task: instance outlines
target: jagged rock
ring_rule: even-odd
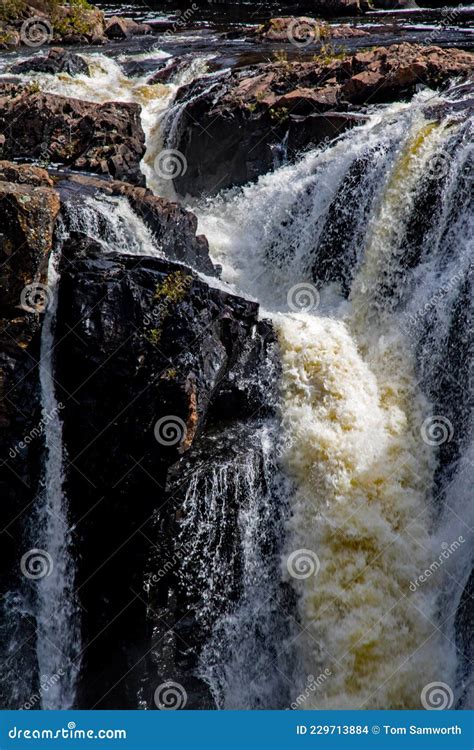
[[[148,596],[143,587],[143,573],[153,549],[155,512],[172,513],[172,503],[167,511],[166,479],[170,469],[223,421],[241,424],[256,412],[268,413],[268,395],[252,385],[246,393],[245,378],[255,381],[261,368],[265,368],[276,343],[270,327],[257,321],[258,305],[208,286],[185,267],[162,260],[111,255],[106,258],[69,260],[63,267],[58,310],[57,380],[61,384],[60,397],[66,400],[64,437],[70,462],[67,490],[78,545],[89,552],[78,559],[77,584],[81,592],[83,640],[90,645],[85,650],[78,694],[78,707],[134,708],[144,681],[151,708],[153,690],[159,683],[160,668],[149,654],[160,640],[147,615]],[[190,694],[190,708],[211,705],[204,688],[196,684]],[[190,653],[185,665],[176,654],[170,658],[174,674],[183,669],[191,680]],[[169,579],[161,582],[161,607],[173,607]],[[171,546],[175,540],[163,538],[164,528],[159,543]],[[101,634],[103,621],[114,624]],[[170,613],[169,628],[173,629],[176,621]],[[277,377],[268,378],[275,389]]]
[[[344,110],[357,104],[388,102],[411,96],[420,84],[437,87],[450,78],[467,76],[474,66],[474,54],[462,50],[402,44],[327,59],[324,55],[310,62],[281,62],[262,64],[224,75],[218,85],[208,92],[208,81],[199,81],[180,90],[176,101],[184,101],[191,90],[194,98],[183,108],[173,147],[183,153],[187,162],[187,171],[175,179],[174,184],[180,195],[211,193],[230,186],[244,184],[272,168],[274,164],[274,150],[284,141],[288,141],[288,155],[290,159],[296,154],[288,135],[295,131],[295,117],[312,117],[310,128],[302,127],[301,119],[297,120],[298,148],[303,148],[340,133],[344,122],[348,128],[355,120],[351,113],[344,121]],[[330,112],[336,127],[333,133],[326,122],[319,134],[315,127]],[[309,136],[306,142],[303,137],[304,132]]]
[[[144,576],[156,554],[156,513],[160,508],[169,523],[176,500],[169,499],[168,473],[216,432],[273,413],[278,377],[275,336],[269,323],[258,320],[258,305],[209,286],[187,267],[164,259],[104,254],[91,236],[89,245],[63,247],[56,330],[57,351],[55,376],[68,458],[66,488],[78,549],[88,549],[88,555],[77,554],[77,585],[81,590],[83,642],[86,646],[79,683],[77,706],[136,708],[140,690],[145,691],[148,707],[153,708],[153,692],[161,673],[155,657],[159,653],[158,622],[149,607],[151,594],[144,586]],[[154,231],[163,250],[172,257],[199,258],[203,268],[212,270],[204,238],[197,237],[195,216],[139,187],[77,175],[67,178],[30,165],[0,162],[1,259],[0,392],[0,487],[5,501],[1,521],[11,529],[1,548],[0,593],[22,587],[19,560],[25,549],[17,548],[40,483],[44,454],[38,367],[41,313],[20,309],[21,284],[44,281],[58,215],[67,226],[65,210],[70,199],[80,201],[99,192],[126,197]],[[185,677],[191,707],[213,707],[213,703],[204,684],[192,675],[192,664],[201,645],[196,635],[194,656],[188,652],[184,661],[176,644],[169,667]],[[171,629],[179,630],[178,616],[184,604],[173,605],[173,587],[166,577],[152,593],[153,606],[164,606],[159,620],[169,608]],[[24,689],[12,698],[7,680],[0,680],[0,699],[4,705],[26,701],[35,691],[38,677],[30,668]],[[171,415],[185,428],[177,441],[156,440],[156,422]],[[14,624],[24,636],[24,648],[14,655],[14,669],[30,661],[32,620]],[[13,636],[0,625],[0,633],[7,644]],[[160,542],[168,549],[175,542],[160,535]]]
[[[174,76],[186,68],[189,64],[189,59],[185,57],[181,58],[172,58],[171,61],[165,60],[162,65],[147,81],[148,86],[160,83],[166,84]]]
[[[140,121],[140,108],[136,104],[111,102],[99,104],[43,93],[30,87],[4,83],[0,88],[0,130],[6,138],[1,152],[5,159],[28,158],[63,164],[74,170],[83,170],[105,175],[139,184],[145,183],[139,164],[145,150],[144,135]]]
[[[82,196],[87,193],[94,195],[100,194],[126,197],[135,213],[140,216],[155,236],[157,245],[168,259],[183,263],[210,275],[215,275],[216,271],[210,259],[207,239],[201,235],[196,236],[197,224],[196,216],[177,204],[153,195],[150,190],[116,181],[106,181],[82,175],[70,175],[65,179],[57,181],[58,189],[65,200],[81,200]]]
[[[80,56],[60,48],[52,48],[46,57],[34,57],[16,64],[10,68],[10,73],[19,74],[27,72],[43,72],[51,74],[66,73],[72,76],[80,74],[89,75],[89,68],[84,59]]]

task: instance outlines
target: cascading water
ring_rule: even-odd
[[[41,494],[38,523],[41,530],[43,554],[48,556],[44,562],[48,569],[37,585],[36,621],[37,625],[37,659],[41,681],[47,683],[49,689],[42,692],[42,709],[68,709],[74,705],[75,679],[79,667],[80,641],[80,624],[78,606],[74,592],[74,563],[71,551],[71,531],[69,527],[67,500],[64,489],[64,463],[66,459],[63,446],[60,408],[55,393],[54,360],[54,336],[57,301],[58,255],[53,253],[49,264],[48,275],[48,305],[43,324],[41,339],[40,380],[46,454],[44,473],[44,486]]]
[[[290,633],[285,612],[286,594],[281,585],[279,548],[286,511],[286,502],[275,463],[273,450],[276,439],[276,426],[269,422],[262,425],[257,425],[236,436],[238,444],[244,439],[246,445],[222,459],[216,454],[210,466],[206,464],[194,470],[186,490],[182,510],[183,519],[180,528],[180,544],[188,551],[182,566],[183,584],[191,597],[196,593],[202,600],[197,612],[197,623],[209,635],[199,659],[198,675],[208,683],[217,706],[223,709],[281,708],[288,704],[288,686],[291,682],[293,653],[289,647]]]
[[[294,482],[287,554],[299,550],[318,556],[317,574],[293,580],[298,597],[302,634],[297,641],[305,671],[317,674],[329,666],[332,675],[317,693],[305,698],[307,708],[419,708],[422,688],[435,679],[448,683],[458,701],[464,686],[455,675],[460,666],[453,624],[457,606],[470,570],[466,501],[468,435],[462,436],[468,406],[456,422],[449,393],[441,412],[442,393],[436,397],[439,360],[427,364],[435,346],[446,356],[456,307],[469,281],[466,168],[472,153],[464,118],[446,115],[440,120],[424,115],[428,104],[449,109],[449,97],[439,98],[425,92],[410,103],[387,107],[331,145],[309,153],[299,162],[260,179],[257,184],[220,197],[199,208],[200,229],[209,237],[215,260],[223,265],[225,279],[263,304],[279,332],[283,368],[282,383],[283,467]],[[439,460],[443,438],[436,433],[445,422],[459,436],[458,453],[450,467],[449,482]],[[417,585],[418,576],[461,536],[451,560],[445,559],[436,579]],[[419,303],[428,304],[441,293],[440,326],[434,329]],[[431,216],[429,209],[433,194],[441,207],[440,217]],[[406,331],[408,315],[417,322]],[[460,334],[461,342],[469,336],[467,326]],[[427,226],[422,225],[423,210],[428,217]]]

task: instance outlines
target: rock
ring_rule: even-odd
[[[126,197],[135,213],[140,216],[153,233],[158,247],[168,259],[186,264],[209,275],[216,275],[216,271],[210,259],[208,242],[204,236],[196,236],[197,220],[195,215],[176,204],[154,195],[150,190],[115,181],[106,181],[81,175],[69,175],[64,179],[57,180],[57,187],[64,201],[81,200],[85,194],[97,195],[102,194]]]
[[[274,167],[274,150],[288,140],[288,158],[294,158],[296,142],[299,150],[341,133],[342,120],[332,121],[337,126],[332,134],[321,116],[328,112],[343,114],[345,108],[372,103],[396,101],[411,96],[420,84],[435,88],[451,78],[468,76],[474,64],[474,54],[462,50],[401,44],[331,58],[323,54],[309,62],[278,62],[256,65],[229,73],[209,92],[208,81],[197,81],[190,87],[184,87],[178,92],[177,101],[184,102],[191,91],[194,97],[182,109],[174,142],[168,146],[181,152],[187,160],[187,171],[174,180],[175,187],[180,195],[208,194],[235,185],[242,185]],[[301,122],[301,116],[312,117],[307,129]],[[292,142],[287,137],[298,130],[298,137]],[[343,125],[349,127],[352,120],[348,116]],[[323,126],[320,134],[314,130],[317,124]]]
[[[14,29],[10,28],[0,28],[0,49],[4,49],[8,50],[19,46],[21,42],[20,36],[19,32]]]
[[[167,617],[175,646],[165,649],[170,671],[186,681],[190,707],[214,707],[206,685],[192,674],[203,639],[195,628],[193,650],[182,656],[177,639],[185,600],[175,588],[179,570],[145,588],[145,576],[153,576],[167,564],[166,550],[173,549],[177,497],[171,497],[170,481],[195,464],[217,432],[226,437],[229,451],[243,448],[247,421],[273,414],[278,382],[275,335],[269,323],[258,320],[258,305],[209,286],[186,266],[161,258],[105,254],[93,234],[80,247],[75,237],[63,240],[56,334],[57,351],[55,375],[68,455],[66,485],[77,555],[77,584],[81,593],[84,653],[79,681],[77,707],[135,708],[141,695],[151,709],[154,689],[163,679],[163,645],[155,634]],[[195,236],[197,220],[191,213],[136,186],[79,175],[48,174],[43,168],[0,161],[0,210],[3,218],[0,239],[0,456],[0,486],[3,498],[2,521],[11,531],[1,546],[0,593],[22,591],[20,556],[35,544],[26,532],[41,479],[44,456],[38,364],[42,313],[18,307],[24,285],[44,282],[59,216],[67,233],[70,201],[83,201],[100,192],[126,197],[155,233],[159,247],[170,257],[185,259],[212,273],[205,239]],[[28,618],[15,620],[11,613],[0,624],[7,662],[14,669],[28,667],[24,690],[13,693],[8,668],[0,679],[0,701],[19,708],[36,693],[38,680]],[[156,439],[155,423],[172,415],[185,427],[178,441],[166,444]],[[25,644],[11,656],[7,645],[22,633]],[[235,434],[235,448],[228,438]]]
[[[54,224],[60,208],[58,194],[50,187],[0,182],[0,211],[3,218],[0,257],[0,283],[1,307],[22,312],[21,304],[22,294],[27,285],[45,283],[48,260],[52,247]]]
[[[45,186],[52,187],[54,184],[48,173],[45,169],[28,165],[21,165],[6,161],[0,161],[0,182],[15,183],[19,184],[24,183],[33,186]]]
[[[0,84],[0,130],[5,137],[2,153],[5,159],[18,159],[25,158],[63,164],[74,170],[82,170],[105,175],[137,184],[144,184],[144,179],[140,169],[140,161],[145,151],[144,136],[140,121],[140,108],[137,104],[112,102],[98,104],[36,91],[34,87]]]
[[[108,39],[125,39],[131,36],[148,34],[152,31],[151,27],[146,24],[139,24],[131,19],[117,16],[114,16],[107,20],[105,26],[105,34]]]
[[[34,57],[11,66],[10,73],[19,74],[27,72],[44,72],[49,74],[66,73],[72,76],[81,74],[85,75],[89,75],[89,69],[87,64],[84,59],[80,56],[60,48],[52,48],[46,57]]]
[[[162,681],[180,676],[190,686],[188,708],[213,706],[208,690],[192,673],[201,645],[195,633],[192,647],[184,658],[178,638],[185,601],[177,590],[177,569],[163,578],[159,573],[167,561],[166,551],[174,548],[175,499],[168,499],[167,479],[174,466],[189,456],[192,471],[194,451],[220,426],[243,425],[257,409],[268,410],[268,392],[262,395],[258,387],[246,389],[246,378],[253,381],[271,357],[276,345],[271,329],[258,322],[258,305],[209,287],[186,268],[160,259],[113,256],[98,259],[82,258],[68,261],[62,272],[58,311],[57,379],[67,406],[63,412],[65,445],[71,462],[68,472],[67,491],[78,546],[89,553],[78,557],[77,580],[81,598],[83,639],[86,646],[76,702],[79,708],[136,708],[141,694],[149,708],[154,708],[153,691]],[[151,591],[144,587],[144,570],[158,574]],[[165,624],[168,631],[167,647],[157,632]],[[268,380],[273,390],[278,386],[275,372]],[[165,428],[175,426],[174,439]],[[104,621],[113,625],[103,632]]]
[[[42,305],[35,309],[35,302],[48,301],[41,293],[41,286],[46,280],[46,269],[52,247],[54,227],[59,208],[59,200],[45,171],[36,168],[0,162],[0,210],[2,218],[0,233],[0,475],[2,542],[0,549],[0,654],[4,666],[0,678],[0,702],[2,706],[23,707],[39,689],[39,679],[32,665],[36,663],[34,621],[28,616],[30,592],[21,570],[21,558],[34,545],[28,542],[26,531],[36,506],[43,465],[42,420],[38,371],[42,309]],[[16,682],[15,675],[22,674],[22,680]]]
[[[370,8],[370,4],[368,0],[314,0],[314,10],[325,17],[357,16],[367,12]]]
[[[327,23],[318,19],[304,16],[300,17],[285,17],[273,18],[255,30],[254,36],[258,39],[274,42],[290,42],[302,47],[307,47],[334,38],[345,38],[369,36],[370,33],[356,27],[352,27],[347,24],[339,26],[331,26]]]
[[[189,63],[189,59],[185,57],[181,58],[171,58],[171,61],[165,60],[162,65],[147,81],[147,85],[153,85],[159,83],[167,84],[174,75],[175,75],[188,67]]]

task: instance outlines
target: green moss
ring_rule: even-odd
[[[289,111],[287,107],[282,107],[277,109],[273,108],[269,109],[271,119],[279,123],[284,122],[288,117],[288,113]]]
[[[148,341],[153,345],[158,345],[161,339],[162,332],[159,329],[155,328],[148,331],[146,332],[145,336]]]
[[[327,65],[336,60],[342,60],[346,58],[348,54],[347,48],[341,47],[337,48],[331,43],[323,43],[320,50],[318,54],[314,55],[313,60],[315,62],[322,65]]]
[[[188,292],[193,280],[193,276],[185,274],[183,271],[177,271],[170,274],[160,283],[156,286],[153,298],[154,302],[159,302],[158,306],[159,318],[162,327],[169,316],[171,307],[184,299]],[[145,338],[153,345],[158,345],[161,339],[162,331],[157,327],[145,332]]]
[[[192,282],[192,276],[187,275],[181,271],[177,271],[168,275],[161,284],[158,284],[155,290],[154,299],[157,300],[161,300],[165,299],[170,302],[177,303],[181,301],[186,295],[190,285]]]

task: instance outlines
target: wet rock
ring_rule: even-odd
[[[156,527],[156,513],[175,513],[165,485],[171,468],[198,445],[217,424],[241,423],[268,403],[256,387],[244,393],[246,377],[256,381],[275,344],[272,330],[257,321],[258,305],[209,287],[187,268],[164,260],[126,256],[71,259],[64,265],[59,295],[57,377],[66,400],[64,437],[70,461],[67,489],[78,546],[89,551],[78,559],[77,582],[81,595],[83,637],[86,644],[78,695],[78,707],[136,708],[140,691],[145,691],[149,708],[153,708],[153,689],[164,680],[181,675],[190,686],[188,708],[210,706],[209,694],[192,673],[193,654],[181,659],[180,628],[170,575],[158,579],[161,585],[150,600],[142,578],[156,549],[154,539],[165,549],[174,546],[164,525]],[[155,661],[165,638],[170,641],[166,666]],[[161,554],[156,573],[168,560]],[[103,623],[113,623],[102,633]],[[241,414],[233,408],[242,404]]]
[[[461,50],[403,44],[378,48],[354,54],[328,56],[324,53],[310,62],[280,62],[257,65],[227,74],[210,92],[208,81],[199,81],[180,90],[176,101],[185,101],[188,96],[193,96],[181,112],[175,131],[175,141],[168,146],[183,152],[187,162],[187,172],[175,179],[175,187],[181,195],[211,193],[235,185],[242,185],[274,167],[274,153],[295,129],[299,131],[298,148],[304,148],[341,133],[342,120],[338,117],[333,133],[323,120],[328,112],[341,113],[357,105],[396,101],[411,96],[421,84],[435,88],[451,78],[467,76],[474,65],[474,54]],[[299,118],[295,127],[295,118],[312,117],[310,125],[305,129]],[[295,156],[294,143],[288,146],[288,159]],[[348,126],[354,121],[350,115],[344,123]],[[320,122],[322,129],[318,134],[315,127]]]
[[[85,194],[122,196],[126,197],[135,213],[140,216],[153,233],[156,240],[157,250],[161,250],[168,259],[183,263],[209,275],[215,275],[216,271],[210,259],[208,242],[203,235],[196,236],[197,224],[196,216],[179,205],[153,195],[150,190],[115,181],[106,181],[82,175],[69,175],[64,179],[60,177],[57,181],[58,189],[65,202],[72,200],[81,200]]]
[[[34,57],[16,64],[10,68],[10,73],[19,74],[29,72],[43,72],[54,75],[60,73],[66,73],[72,76],[81,74],[85,75],[89,75],[89,69],[87,64],[84,59],[80,56],[60,48],[52,48],[46,57]]]
[[[137,184],[145,183],[139,164],[145,150],[144,135],[140,121],[140,108],[136,104],[111,102],[99,104],[43,93],[33,87],[5,84],[0,86],[0,130],[6,138],[1,152],[5,159],[19,159],[24,158],[63,164],[74,170],[82,170],[105,175]]]
[[[147,81],[147,85],[153,85],[157,83],[161,83],[165,84],[169,82],[171,78],[187,68],[189,64],[189,59],[184,57],[182,58],[172,58],[171,61],[163,61],[163,66],[158,69]]]

